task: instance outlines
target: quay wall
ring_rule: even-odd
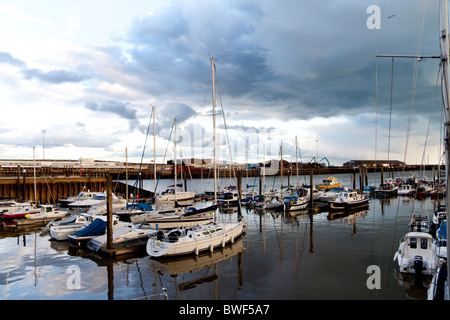
[[[36,201],[40,203],[57,203],[58,199],[77,195],[81,190],[99,192],[106,190],[106,175],[111,175],[114,180],[126,180],[126,173],[124,168],[63,168],[41,167],[36,169]],[[34,168],[19,167],[1,167],[0,174],[0,199],[17,199],[23,201],[34,201]],[[146,168],[144,169],[128,169],[128,178],[129,184],[133,184],[140,175],[138,188],[129,186],[127,193],[137,195],[141,198],[151,198],[153,193],[142,188],[142,179],[154,179],[154,169]],[[326,168],[299,168],[299,175],[328,175],[333,175],[343,173],[351,173],[361,175],[361,168],[328,167]],[[181,170],[184,179],[197,178],[213,178],[213,170],[209,168],[200,169],[193,167],[184,166],[176,171],[181,179]],[[259,169],[241,169],[233,171],[228,168],[219,168],[217,177],[232,177],[236,173],[236,177],[259,176]],[[387,178],[390,172],[404,170],[400,168],[366,168],[364,174],[368,172],[382,172]],[[124,183],[114,182],[113,192],[125,196],[126,190]],[[175,173],[171,170],[157,171],[157,178],[172,178]],[[283,169],[283,175],[287,177],[297,175],[296,167]],[[421,166],[407,166],[404,171],[419,171]],[[434,170],[437,166],[427,166],[426,170]],[[282,174],[278,171],[277,175]]]

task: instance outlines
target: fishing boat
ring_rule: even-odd
[[[398,195],[401,196],[414,196],[415,192],[416,194],[416,189],[414,185],[410,184],[402,184],[399,189],[398,191]]]
[[[438,260],[434,249],[432,246],[433,238],[430,234],[423,232],[409,232],[400,240],[400,244],[398,249],[394,256],[394,261],[398,261],[399,271],[402,273],[406,273],[428,275],[432,275],[436,272]]]
[[[25,215],[24,219],[20,219],[14,220],[17,226],[23,225],[27,225],[40,223],[44,223],[52,220],[61,219],[61,218],[69,215],[68,209],[64,210],[59,210],[59,208],[51,205],[42,205],[40,208],[40,212],[35,214],[29,214]]]
[[[154,258],[179,256],[193,254],[197,255],[201,252],[208,250],[212,253],[215,247],[225,247],[227,243],[232,243],[242,235],[244,225],[243,221],[234,223],[216,224],[211,224],[189,228],[177,228],[166,232],[160,231],[153,237],[148,240],[146,250],[150,257]]]
[[[328,202],[331,210],[350,210],[363,208],[369,206],[369,199],[355,191],[342,191],[335,200]]]
[[[329,177],[325,179],[324,178],[322,184],[317,185],[316,188],[321,189],[328,189],[340,187],[342,184],[342,182],[337,180],[337,178],[335,177]]]
[[[409,227],[409,231],[414,232],[423,232],[430,233],[431,228],[430,227],[430,220],[427,214],[421,213],[413,213],[411,216],[410,221],[408,227]]]
[[[383,183],[381,183],[379,187],[375,189],[375,197],[380,198],[388,198],[393,197],[398,195],[398,193],[399,187],[391,180],[390,179],[386,179]]]

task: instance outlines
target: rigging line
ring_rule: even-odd
[[[166,149],[164,155],[162,163],[164,163],[167,154],[168,148],[170,142],[174,127],[174,123],[173,122],[169,136],[167,146],[166,144]],[[152,203],[155,203],[156,197],[156,191],[158,186],[162,171],[163,166],[161,164],[161,169],[159,172],[158,178],[154,192],[152,200]]]
[[[144,156],[145,151],[148,137],[149,132],[152,118],[153,116],[153,112],[151,112],[149,122],[147,129],[146,138],[145,136],[145,141],[141,158],[141,160],[139,168],[138,177],[136,181],[134,186],[137,188],[138,182],[140,178],[141,174],[141,170]],[[134,204],[134,200],[133,198],[133,202]],[[155,191],[156,193],[156,190]]]
[[[392,57],[391,76],[391,83],[390,102],[390,106],[389,123],[389,127],[388,146],[388,162],[390,159],[390,149],[391,131],[391,127],[392,109],[393,93],[393,89],[394,71],[394,57]]]
[[[215,64],[214,65],[214,73],[216,78],[217,88],[218,90],[222,113],[226,135],[229,151],[232,170],[235,181],[236,182],[237,180],[236,175],[235,168],[233,164],[233,159],[230,141],[229,142],[229,137],[227,127],[225,116],[225,112],[224,112],[222,100],[220,90],[218,79],[218,77]],[[240,212],[241,210],[241,204],[240,193],[238,189],[238,208]],[[241,188],[240,184],[238,188]]]
[[[420,60],[416,59],[414,63],[414,68],[412,88],[410,107],[408,122],[406,141],[405,147],[404,162],[406,162],[406,158],[408,149],[410,133],[412,122],[412,116],[415,99],[415,94],[417,82],[417,78]],[[424,22],[425,18],[426,4],[426,0],[421,8],[419,19],[417,36],[416,49],[416,56],[420,55],[422,39]]]
[[[407,132],[405,147],[404,157],[404,161],[406,164],[406,159],[409,141],[411,126],[412,114],[414,103],[416,84],[419,64],[417,63],[419,62],[416,58],[414,65],[414,70],[412,88],[410,107],[409,114]],[[421,7],[421,13],[419,18],[418,33],[416,45],[416,55],[419,56],[421,48],[421,40],[423,32],[424,19],[425,15],[426,1],[422,9]],[[393,248],[397,226],[398,220],[400,200],[398,198],[397,205],[396,215],[392,237],[391,246],[391,253],[389,260],[389,271],[391,265]],[[413,208],[415,203],[415,198],[413,201]],[[386,279],[386,289],[388,279]],[[393,294],[396,292],[394,287]],[[387,293],[387,289],[385,295],[385,297]]]

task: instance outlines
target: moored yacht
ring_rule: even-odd
[[[227,243],[232,243],[242,235],[244,225],[243,221],[234,223],[216,224],[209,224],[190,228],[178,229],[173,229],[167,232],[159,231],[156,236],[149,239],[146,248],[147,252],[152,258],[177,256],[193,254],[197,255],[201,252],[207,250],[211,252],[217,247],[225,247]]]

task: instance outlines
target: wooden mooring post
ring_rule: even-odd
[[[110,250],[112,249],[113,239],[112,218],[112,211],[113,213],[112,206],[112,178],[110,174],[108,174],[106,178],[107,179],[106,184],[107,205],[107,249]]]

